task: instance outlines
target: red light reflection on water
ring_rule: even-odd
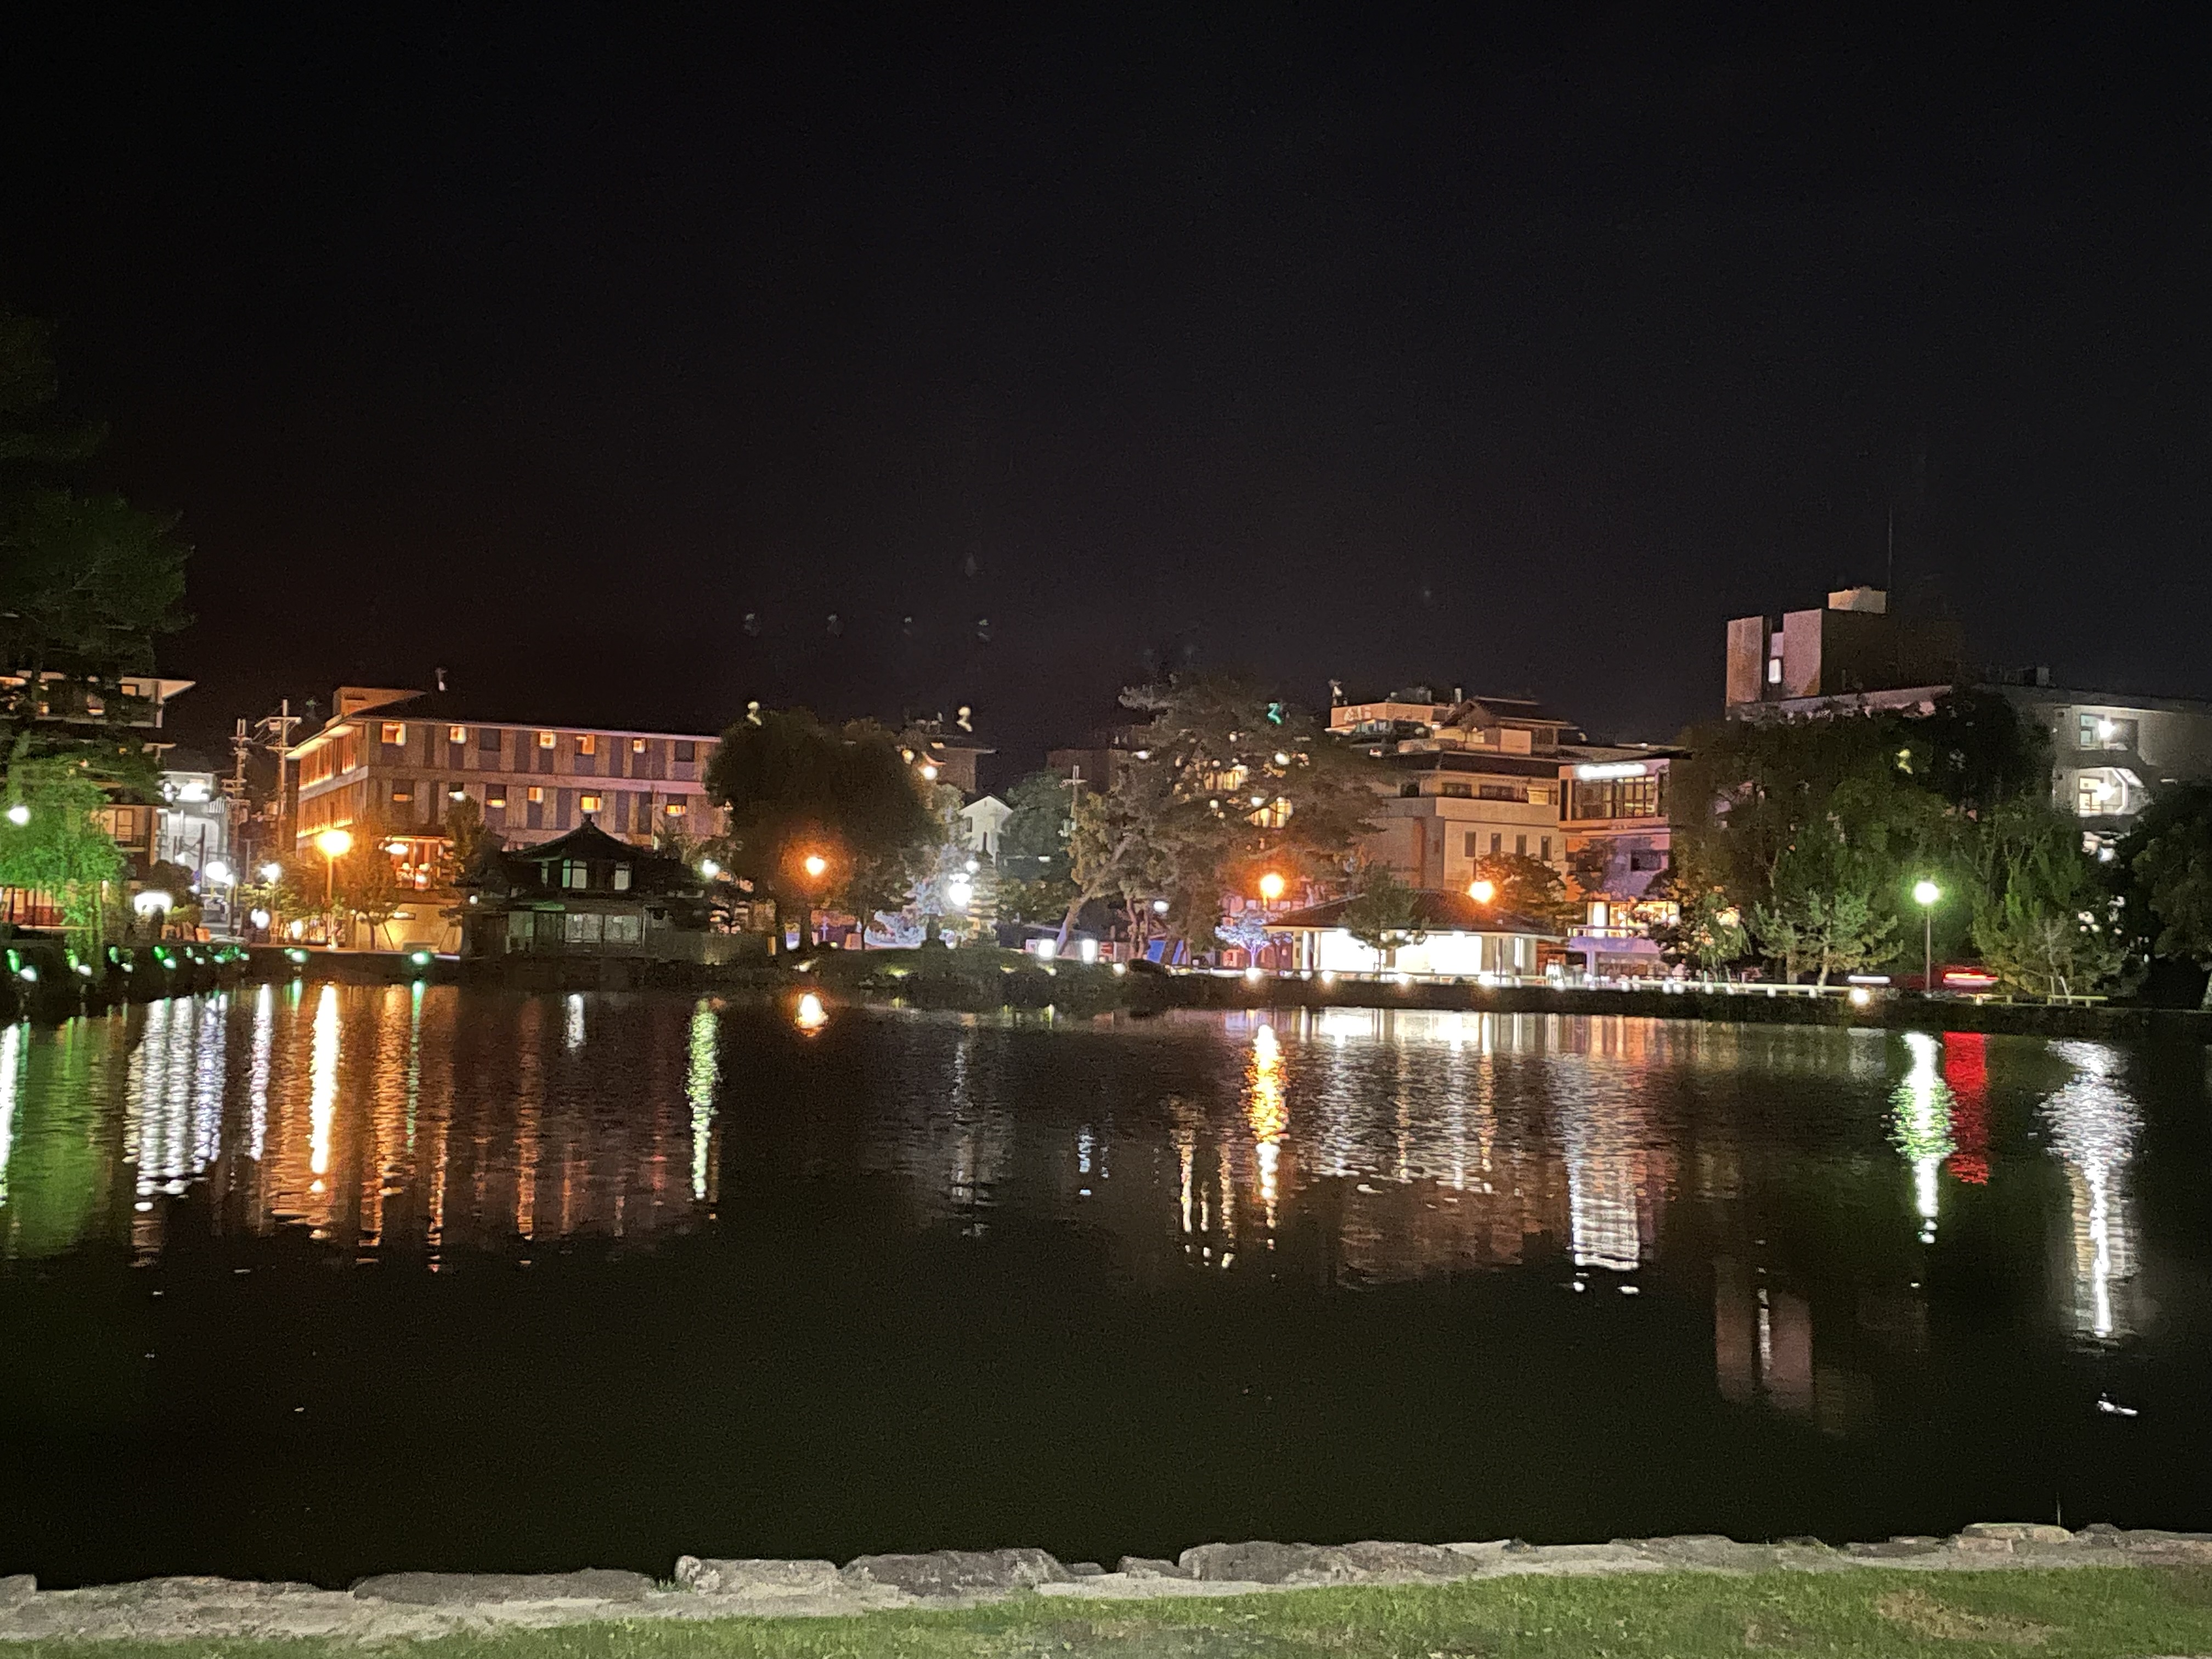
[[[1978,1032],[1947,1032],[1944,1036],[1943,1073],[1951,1096],[1950,1129],[1955,1149],[1945,1166],[1954,1178],[1971,1184],[1985,1185],[1989,1180],[1986,1035]]]

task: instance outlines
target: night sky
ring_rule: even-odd
[[[200,683],[175,714],[187,738],[344,681],[424,684],[434,666],[485,715],[719,726],[751,698],[890,717],[970,703],[1012,769],[1110,714],[1113,688],[1161,663],[1256,668],[1313,702],[1420,679],[1540,695],[1597,733],[1657,738],[1718,710],[1723,619],[1814,603],[1826,586],[1882,580],[1892,514],[1899,588],[1957,613],[1985,660],[2050,663],[2063,681],[2209,696],[2208,99],[2193,48],[2104,19],[2033,27],[1996,8],[1948,33],[1917,12],[1826,26],[1756,15],[1528,7],[1504,24],[1458,7],[859,12],[295,7],[254,20],[59,4],[9,13],[0,112],[0,296],[58,322],[70,403],[114,428],[88,478],[185,514],[197,625],[167,644],[163,668]]]

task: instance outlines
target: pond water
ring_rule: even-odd
[[[2200,1049],[1595,1018],[1336,1011],[1052,1022],[612,996],[292,985],[165,1002],[60,1027],[0,1031],[0,1565],[59,1584],[182,1571],[343,1582],[376,1569],[630,1566],[665,1575],[677,1553],[797,1556],[1024,1542],[1079,1560],[1236,1537],[1586,1540],[1669,1531],[1864,1538],[2002,1517],[2212,1528],[2212,1141]]]

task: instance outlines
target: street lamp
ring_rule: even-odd
[[[1285,888],[1285,879],[1279,873],[1271,871],[1262,875],[1258,883],[1258,890],[1262,898],[1270,904],[1279,899]]]
[[[709,880],[715,879],[720,873],[720,867],[717,862],[711,859],[702,860],[699,866],[699,872],[702,876]]]
[[[810,854],[803,860],[802,867],[810,880],[819,880],[828,870],[828,860],[820,854]]]
[[[29,807],[21,802],[16,802],[7,808],[5,815],[9,823],[17,827],[22,827],[29,823],[31,813]]]
[[[281,865],[274,861],[262,863],[258,872],[264,883],[273,884],[281,878],[283,872]]]
[[[334,930],[334,876],[335,862],[348,853],[353,845],[353,838],[348,830],[334,828],[322,832],[316,836],[314,844],[326,859],[325,945],[332,943],[331,936]]]
[[[1495,883],[1486,878],[1478,878],[1471,884],[1468,890],[1469,896],[1477,904],[1488,905],[1495,899],[1497,890]]]
[[[166,917],[173,902],[173,897],[167,890],[156,888],[146,888],[134,895],[131,901],[133,909],[141,917],[154,924],[157,939],[165,931]]]
[[[1942,896],[1941,890],[1934,881],[1924,878],[1917,882],[1912,890],[1912,896],[1923,910],[1923,995],[1931,993],[1934,988],[1932,972],[1932,909]]]

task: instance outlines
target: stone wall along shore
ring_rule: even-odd
[[[299,1637],[383,1640],[484,1629],[664,1619],[841,1615],[894,1608],[960,1607],[1025,1595],[1115,1600],[1233,1595],[1316,1587],[1435,1583],[1513,1576],[1850,1571],[1871,1567],[1936,1571],[2033,1567],[2212,1565],[2212,1534],[1997,1522],[1971,1526],[1952,1537],[1908,1537],[1834,1547],[1808,1538],[1750,1544],[1714,1535],[1687,1535],[1586,1545],[1534,1546],[1514,1540],[1435,1545],[1370,1541],[1332,1546],[1259,1541],[1197,1545],[1174,1560],[1124,1558],[1110,1571],[1097,1563],[1066,1564],[1036,1547],[866,1556],[849,1561],[681,1558],[671,1588],[635,1572],[606,1570],[544,1574],[398,1573],[367,1577],[346,1591],[297,1584],[183,1577],[68,1590],[40,1590],[27,1576],[0,1577],[0,1640]]]

